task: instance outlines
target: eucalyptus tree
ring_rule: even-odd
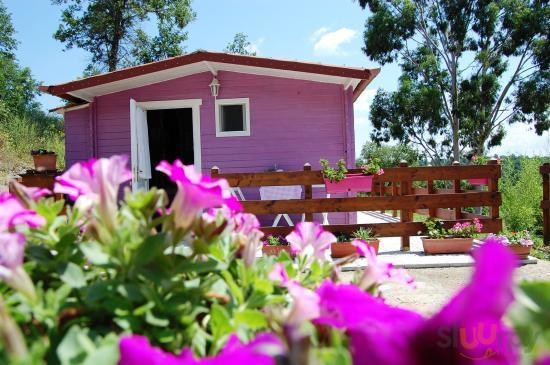
[[[532,0],[471,1],[467,0],[359,0],[360,7],[369,9],[371,14],[365,25],[363,50],[369,58],[382,64],[398,62],[402,70],[397,91],[390,93],[382,91],[376,96],[371,114],[374,127],[372,137],[376,141],[395,139],[416,144],[434,161],[450,156],[457,161],[464,152],[483,154],[488,148],[501,144],[507,123],[522,122],[533,125],[539,135],[550,127],[549,114],[550,99],[549,74],[549,54],[550,12],[548,1]]]

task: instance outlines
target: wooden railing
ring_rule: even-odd
[[[446,226],[450,227],[457,222],[479,218],[484,226],[483,233],[498,233],[502,228],[502,222],[499,216],[499,208],[501,204],[501,195],[498,189],[498,180],[501,175],[501,168],[496,159],[487,165],[473,166],[410,167],[403,162],[400,167],[384,169],[385,173],[374,178],[375,187],[371,196],[324,198],[313,198],[312,185],[323,184],[322,171],[312,171],[310,164],[304,164],[304,171],[244,173],[221,173],[216,166],[211,169],[211,176],[226,179],[231,187],[249,188],[250,187],[303,185],[304,199],[282,200],[247,200],[242,202],[245,211],[257,215],[303,213],[306,221],[311,221],[314,213],[374,211],[383,211],[394,210],[399,212],[401,222],[394,223],[356,224],[338,224],[328,225],[324,228],[332,232],[351,233],[361,227],[370,228],[380,237],[401,236],[403,247],[409,247],[409,237],[425,233],[425,225],[421,222],[415,222],[412,214],[416,212],[443,219]],[[459,181],[472,178],[487,178],[489,182],[487,191],[462,190]],[[265,234],[287,234],[293,227],[261,227]],[[463,207],[489,207],[489,214],[485,215],[463,212]],[[433,182],[437,180],[451,181],[453,185],[453,189],[436,189]],[[413,182],[425,182],[428,188],[413,188]],[[362,170],[354,169],[349,173],[358,173]]]
[[[543,195],[541,203],[541,208],[543,211],[543,241],[546,245],[550,245],[550,163],[544,163],[540,168],[540,172],[542,176],[543,186]]]

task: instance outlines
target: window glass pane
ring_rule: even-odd
[[[245,130],[244,116],[244,105],[222,105],[220,108],[221,120],[220,120],[222,132],[243,131]]]

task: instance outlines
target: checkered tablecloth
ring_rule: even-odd
[[[302,193],[302,187],[298,185],[294,186],[270,186],[260,187],[260,196],[261,200],[280,200],[297,199],[301,199]]]

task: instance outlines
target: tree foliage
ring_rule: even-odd
[[[379,144],[372,142],[366,142],[363,146],[360,155],[357,159],[356,164],[358,166],[362,166],[370,160],[376,159],[380,160],[380,166],[384,168],[391,167],[395,167],[399,166],[400,162],[405,161],[411,166],[418,165],[421,161],[419,153],[414,149],[407,145],[403,144],[395,145],[383,144]]]
[[[256,52],[251,50],[251,43],[248,39],[248,36],[244,33],[239,32],[235,34],[234,39],[228,44],[224,50],[224,52],[245,55],[256,56]]]
[[[402,71],[398,89],[395,93],[380,92],[376,97],[371,115],[375,129],[372,136],[375,141],[399,140],[416,144],[432,161],[439,161],[452,154],[453,159],[458,160],[463,152],[482,154],[489,148],[500,144],[505,134],[506,123],[521,122],[533,124],[538,135],[550,127],[549,114],[550,101],[548,36],[550,27],[550,11],[547,1],[537,0],[470,1],[428,0],[413,1],[407,0],[359,0],[360,6],[368,7],[372,14],[367,21],[364,34],[364,52],[373,60],[383,64],[399,61]]]
[[[90,52],[91,60],[88,70],[113,71],[121,67],[153,61],[181,54],[183,50],[181,43],[187,39],[187,34],[183,29],[196,17],[191,8],[191,0],[51,0],[54,4],[63,5],[61,23],[53,37],[65,44],[66,48],[78,47]],[[158,35],[150,37],[142,28],[151,16],[157,21]]]

